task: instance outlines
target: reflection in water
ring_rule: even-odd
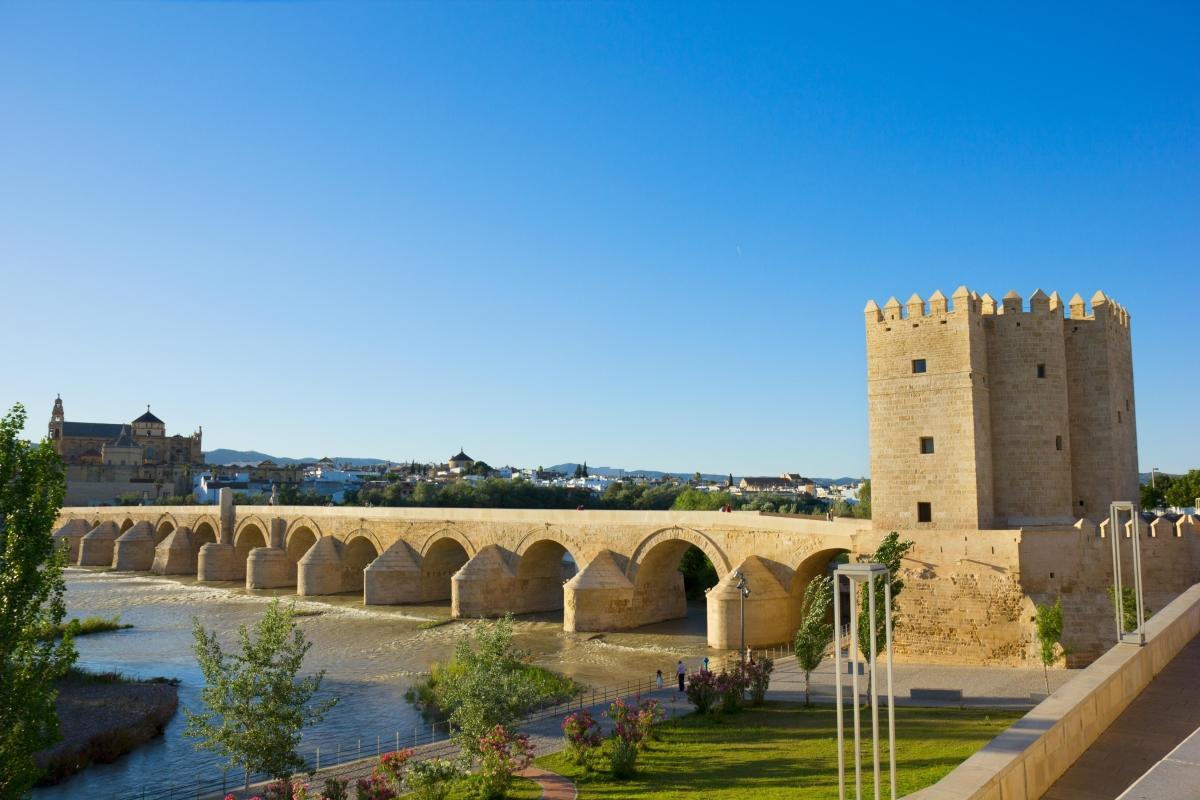
[[[361,596],[341,595],[319,600],[296,599],[297,608],[324,612],[297,621],[313,646],[306,659],[305,672],[326,670],[323,688],[340,699],[321,724],[306,733],[304,747],[320,745],[325,752],[350,747],[362,736],[364,749],[373,747],[377,735],[386,743],[398,732],[409,737],[423,721],[403,699],[404,692],[436,663],[446,661],[465,628],[461,622],[420,631],[421,621],[450,616],[449,601],[412,606],[362,606]],[[197,583],[192,579],[67,569],[67,600],[69,617],[121,615],[134,629],[78,638],[79,666],[93,670],[113,670],[137,677],[163,676],[180,678],[180,705],[194,708],[198,705],[201,677],[191,651],[193,616],[221,633],[223,644],[233,644],[239,626],[254,624],[268,598],[287,591],[248,591],[239,583]],[[703,606],[690,606],[688,617],[623,633],[573,634],[563,633],[561,611],[520,616],[515,625],[516,645],[533,653],[534,662],[568,675],[588,686],[611,686],[644,678],[661,669],[670,677],[677,658],[696,660],[710,653],[705,643],[705,616]],[[38,799],[131,796],[145,785],[157,786],[172,779],[194,783],[196,776],[211,778],[216,761],[210,754],[197,752],[183,734],[184,718],[181,710],[169,724],[166,734],[110,765],[97,765],[58,785],[34,791]]]

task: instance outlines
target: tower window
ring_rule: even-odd
[[[927,371],[926,360],[924,359],[914,359],[912,362],[912,373],[917,374],[925,373]]]
[[[1122,415],[1120,410],[1118,410],[1117,413],[1117,419],[1118,423],[1122,423]]]
[[[1063,448],[1063,439],[1061,435],[1057,435],[1055,439],[1055,444],[1056,450],[1061,451]]]
[[[931,502],[917,502],[917,521],[927,523],[932,521],[932,517]]]
[[[934,437],[920,437],[919,453],[924,454],[934,454]]]
[[[1043,362],[1037,365],[1037,378],[1042,379],[1046,378],[1046,366]]]

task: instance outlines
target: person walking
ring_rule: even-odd
[[[709,659],[706,655],[703,660],[703,671],[708,672],[709,670]]]
[[[681,658],[677,665],[678,690],[681,692],[685,690],[685,684],[686,668]]]
[[[661,669],[656,671],[656,677],[655,681],[656,685],[656,688],[660,690],[664,688],[664,679],[663,674]]]

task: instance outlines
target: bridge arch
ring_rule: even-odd
[[[316,538],[320,538],[323,534],[318,524],[307,515],[302,515],[289,522],[285,531],[285,541],[289,540],[293,532],[306,527]]]
[[[580,570],[579,544],[552,527],[531,532],[518,544],[515,595],[518,599],[522,613],[559,610],[565,607],[563,584],[572,578]]]
[[[216,520],[212,517],[202,516],[195,521],[192,529],[194,537],[198,547],[202,546],[207,543],[216,543],[219,526]]]
[[[343,572],[342,585],[343,592],[355,592],[362,593],[364,589],[364,569],[380,556],[381,549],[374,535],[362,528],[347,535],[342,557],[342,568]]]
[[[269,528],[258,516],[251,516],[240,522],[235,529],[234,540],[234,545],[238,558],[244,562],[249,556],[250,551],[256,548],[268,546],[268,534]]]
[[[697,530],[677,526],[656,531],[645,538],[635,549],[627,568],[626,575],[633,585],[632,607],[636,626],[687,617],[687,599],[683,574],[679,568],[685,553],[693,547],[699,549],[714,566],[717,580],[729,573],[732,568],[726,555],[707,534]]]
[[[286,533],[283,544],[289,564],[289,571],[293,576],[296,572],[298,563],[320,537],[319,531],[315,531],[306,524],[293,524]]]
[[[159,543],[179,526],[173,515],[167,513],[160,516],[155,525],[155,542]]]
[[[476,553],[476,549],[469,539],[460,532],[452,528],[445,528],[428,536],[420,551],[421,557],[420,599],[424,602],[450,600],[452,593],[451,577]]]
[[[129,530],[135,524],[132,518],[127,517],[121,524],[119,528],[119,533],[122,534]]]
[[[631,580],[635,580],[648,556],[660,546],[666,544],[682,542],[698,547],[708,558],[717,570],[719,578],[733,569],[728,558],[718,545],[706,534],[698,530],[676,526],[658,530],[643,539],[634,550],[627,568],[627,575]],[[681,557],[688,547],[681,547],[677,556]]]

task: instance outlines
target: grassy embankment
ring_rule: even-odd
[[[669,800],[701,796],[708,800],[753,797],[757,800],[820,800],[837,797],[837,770],[834,708],[827,707],[805,708],[777,703],[732,714],[702,717],[691,715],[662,724],[660,739],[639,755],[637,775],[629,780],[614,780],[608,771],[606,758],[596,760],[596,769],[589,773],[572,763],[563,752],[538,758],[537,765],[575,780],[580,798],[651,798]],[[898,790],[902,796],[932,784],[1019,718],[1020,712],[897,707],[896,712]],[[870,783],[870,743],[864,747],[864,782]],[[513,797],[537,797],[523,781]],[[863,715],[864,729],[869,735],[870,720],[868,711]],[[853,765],[847,750],[849,774],[853,776]],[[886,732],[886,712],[879,721]],[[888,792],[885,765],[884,794]]]
[[[62,637],[66,632],[77,638],[81,636],[132,628],[133,624],[121,623],[119,615],[110,618],[90,617],[83,619],[74,618],[45,629],[40,633],[40,637],[43,641],[47,641]]]

